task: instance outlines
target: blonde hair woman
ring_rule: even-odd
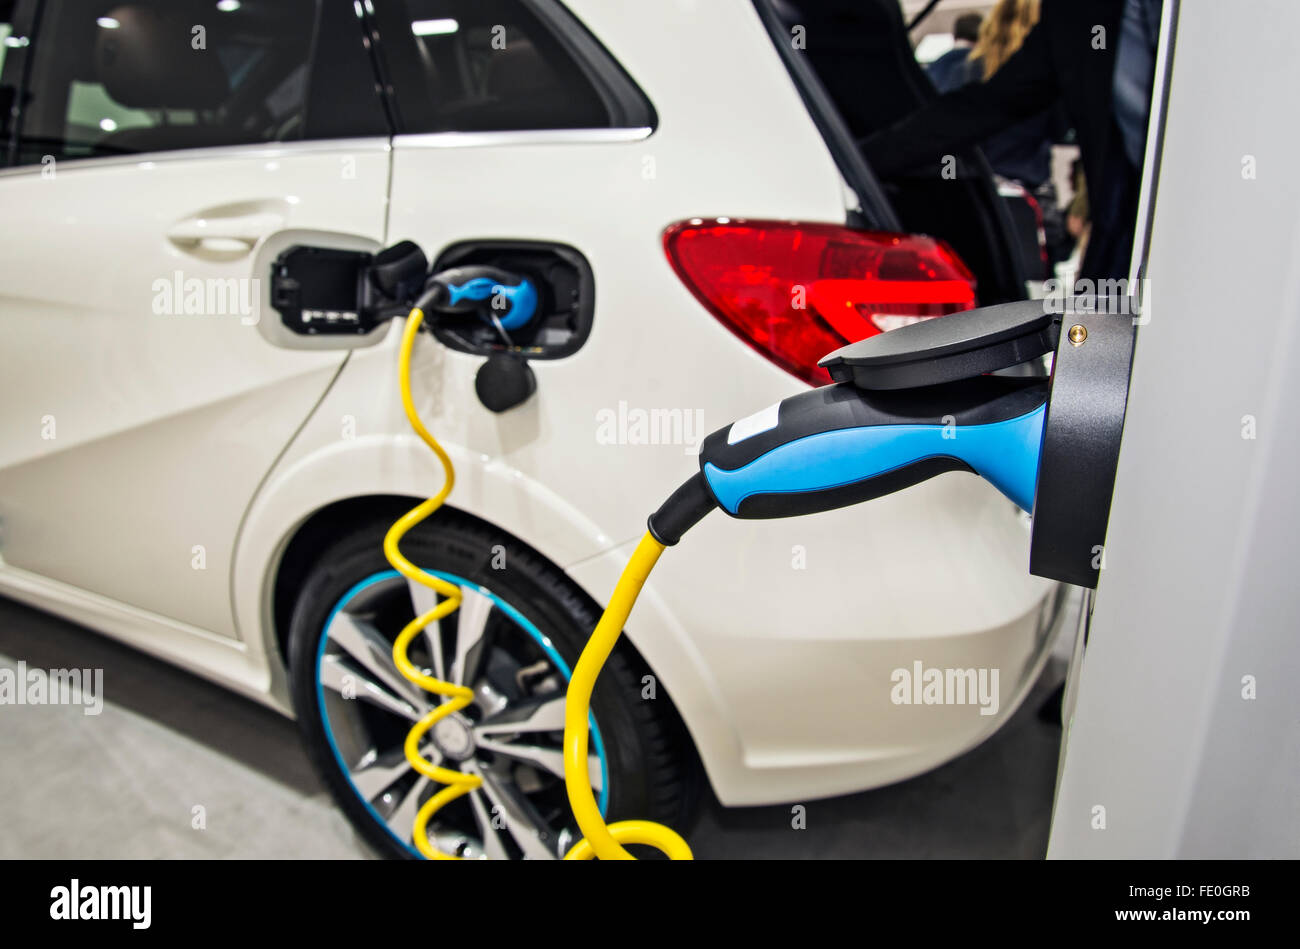
[[[1039,17],[1039,0],[999,0],[981,23],[978,39],[968,58],[981,64],[985,81],[992,77],[1008,58],[1019,49],[1030,30],[1037,24]]]

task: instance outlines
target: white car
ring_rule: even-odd
[[[698,443],[710,432],[825,378],[815,360],[842,344],[909,321],[1024,295],[1008,253],[972,244],[956,204],[950,233],[932,201],[886,192],[864,164],[794,25],[767,1],[360,0],[186,0],[2,2],[5,168],[0,171],[0,519],[0,592],[108,634],[297,717],[310,752],[345,812],[381,852],[411,856],[411,817],[433,787],[407,767],[401,739],[430,699],[395,673],[388,646],[424,597],[391,570],[379,547],[388,524],[442,484],[439,466],[402,417],[395,370],[401,318],[366,326],[354,313],[355,261],[409,238],[438,266],[478,262],[530,273],[542,288],[541,320],[506,342],[489,324],[444,322],[416,348],[416,402],[459,473],[449,505],[405,543],[413,560],[464,587],[465,603],[424,655],[428,666],[478,691],[464,728],[432,751],[485,777],[484,788],[438,814],[436,845],[467,856],[556,856],[572,836],[561,776],[559,711],[568,674],[651,511],[697,468]],[[981,478],[953,473],[863,506],[787,521],[741,521],[714,514],[664,557],[594,695],[596,782],[608,814],[682,822],[698,763],[725,805],[801,801],[879,786],[929,770],[981,742],[1012,714],[1040,671],[1062,612],[1061,587],[1028,575],[1028,520]],[[896,671],[996,671],[994,694],[943,705],[900,700]],[[509,411],[491,412],[476,395],[475,377],[487,354],[506,349],[528,357],[537,392]],[[293,309],[278,262],[296,247],[338,265],[338,287]]]

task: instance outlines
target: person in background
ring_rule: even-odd
[[[1032,195],[1039,208],[1047,244],[1048,262],[1053,265],[1069,256],[1073,243],[1067,236],[1052,174],[1052,144],[1066,138],[1069,124],[1058,102],[1051,107],[981,141],[980,148],[996,174],[1019,184]],[[999,0],[982,22],[977,40],[965,63],[958,83],[951,88],[989,81],[1020,47],[1039,20],[1040,0]]]
[[[1025,120],[1062,101],[1080,147],[1087,185],[1091,225],[1087,249],[1080,276],[1094,281],[1128,276],[1160,18],[1160,0],[1042,0],[1040,22],[1025,36],[1022,44],[987,81],[966,86],[942,96],[891,127],[861,140],[863,155],[877,173],[886,178],[942,158]]]
[[[955,20],[952,33],[954,41],[954,47],[935,60],[926,67],[927,75],[940,93],[951,91],[965,84],[967,73],[966,64],[971,51],[978,40],[982,19],[978,13],[968,13],[960,16]]]
[[[1065,137],[1064,118],[1054,102],[1051,107],[981,141],[980,146],[994,171],[1001,176],[1018,182],[1032,193],[1051,181],[1051,146],[1054,140]],[[1039,19],[1039,0],[999,0],[982,23],[977,41],[970,53],[964,69],[963,82],[956,86],[989,81],[1021,46]]]

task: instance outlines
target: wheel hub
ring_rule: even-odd
[[[435,745],[442,754],[455,761],[467,760],[474,752],[476,745],[469,725],[461,716],[454,714],[439,721],[433,728],[430,733]]]

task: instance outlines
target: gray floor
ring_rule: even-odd
[[[226,858],[365,858],[372,855],[334,808],[299,745],[294,723],[205,681],[42,612],[0,598],[0,666],[13,667],[20,658],[31,668],[103,668],[109,701],[99,716],[87,716],[75,706],[0,706],[0,858]],[[1060,662],[1054,659],[1028,701],[997,735],[972,752],[934,772],[893,787],[805,804],[807,828],[792,830],[790,807],[724,808],[707,791],[698,819],[686,832],[698,857],[972,857],[1037,858],[1045,853],[1061,728],[1038,719],[1037,708],[1064,676]],[[196,828],[196,808],[202,808],[203,828]]]

